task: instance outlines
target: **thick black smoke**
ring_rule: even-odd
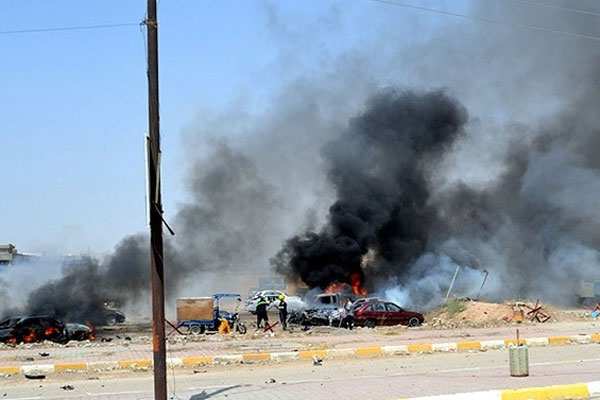
[[[325,146],[322,153],[327,162],[327,176],[336,191],[337,201],[330,207],[327,226],[320,233],[310,232],[291,238],[273,260],[278,271],[288,276],[298,276],[311,287],[324,288],[333,282],[351,283],[352,276],[364,279],[363,258],[371,249],[388,265],[395,265],[397,274],[424,251],[432,228],[437,222],[435,210],[428,205],[429,191],[427,176],[429,170],[451,146],[460,134],[467,119],[466,110],[454,99],[442,91],[425,92],[401,91],[388,89],[369,100],[365,112],[353,119],[340,137]]]
[[[327,178],[335,190],[336,200],[330,208],[325,226],[319,232],[311,231],[292,237],[272,260],[277,271],[291,278],[299,278],[310,287],[324,288],[334,282],[351,282],[353,276],[359,276],[369,288],[408,304],[431,307],[444,296],[456,266],[464,266],[462,288],[473,296],[481,283],[482,269],[487,269],[492,277],[486,289],[488,298],[538,297],[563,304],[575,301],[580,279],[596,279],[600,267],[600,225],[595,217],[598,207],[594,199],[600,192],[600,174],[597,167],[598,108],[600,104],[598,73],[591,71],[586,89],[575,93],[564,110],[538,122],[534,131],[527,125],[508,125],[516,137],[504,152],[501,172],[484,184],[468,185],[459,176],[447,182],[434,177],[447,174],[443,167],[468,128],[466,110],[456,100],[441,91],[425,92],[387,90],[368,101],[365,112],[352,119],[339,138],[328,143],[321,151],[327,166]]]

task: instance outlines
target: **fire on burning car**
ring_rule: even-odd
[[[71,340],[94,340],[95,336],[92,328],[83,324],[71,323],[66,324],[54,317],[42,315],[43,316],[18,316],[6,319],[0,323],[0,342],[15,344],[39,342],[46,340],[58,343],[66,343]]]
[[[290,312],[289,323],[303,325],[305,328],[309,326],[330,326],[351,328],[355,325],[371,328],[378,326],[406,325],[412,327],[421,325],[424,321],[424,316],[420,313],[406,310],[394,303],[377,297],[368,297],[367,292],[362,286],[339,283],[334,283],[327,288],[324,293],[317,295],[308,302],[308,306],[303,310]]]

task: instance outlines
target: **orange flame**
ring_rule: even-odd
[[[362,283],[361,274],[359,273],[354,273],[350,275],[350,283],[355,294],[358,295],[363,295],[363,296],[368,294],[367,290],[363,287],[362,288]]]
[[[60,334],[60,330],[55,326],[49,326],[45,329],[44,334],[47,337],[52,337],[56,335]]]
[[[23,337],[23,342],[26,343],[31,343],[35,341],[36,339],[36,335],[34,330],[30,330],[28,334]]]
[[[90,340],[95,340],[95,336],[94,327],[89,321],[86,321],[85,324],[89,329],[90,327],[90,332],[88,338]]]
[[[341,283],[335,282],[331,284],[325,289],[325,293],[330,294],[341,292],[347,289],[346,288],[350,289],[351,288],[354,294],[363,296],[368,294],[367,290],[362,286],[362,281],[360,273],[352,273],[349,278],[349,283]]]
[[[12,337],[7,341],[12,344],[16,344],[17,343],[17,339],[13,337]]]
[[[330,286],[326,288],[325,293],[330,294],[331,294],[343,291],[346,285],[345,283],[339,283],[335,282],[331,284],[330,285]]]

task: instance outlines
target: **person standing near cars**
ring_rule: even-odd
[[[262,328],[262,321],[264,321],[267,327],[268,325],[268,316],[267,307],[269,306],[269,302],[262,296],[261,296],[258,301],[256,305],[257,326],[257,330],[258,329]]]
[[[346,327],[347,329],[352,330],[354,325],[354,321],[353,308],[354,303],[349,298],[348,300],[344,307],[344,316],[342,321],[342,325]]]
[[[280,295],[279,296],[279,305],[278,303],[279,318],[283,328],[283,330],[287,330],[287,318],[288,314],[287,303],[285,300],[285,296],[282,294]]]

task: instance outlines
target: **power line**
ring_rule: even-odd
[[[39,33],[42,32],[52,32],[67,31],[82,30],[103,29],[124,27],[139,26],[141,23],[122,23],[120,24],[108,24],[98,25],[76,26],[66,27],[46,28],[32,29],[20,30],[4,31],[0,31],[0,35],[13,34]]]
[[[440,14],[452,16],[461,18],[477,20],[494,24],[514,27],[549,33],[557,34],[596,41],[600,41],[600,37],[567,31],[560,30],[533,25],[529,25],[497,20],[485,17],[441,10],[405,3],[388,0],[366,0],[369,1],[376,2],[395,6],[408,8]]]
[[[588,11],[567,7],[560,6],[549,4],[539,2],[530,0],[509,0],[517,3],[526,4],[542,7],[565,11],[580,14],[593,16],[600,17],[600,13]]]

